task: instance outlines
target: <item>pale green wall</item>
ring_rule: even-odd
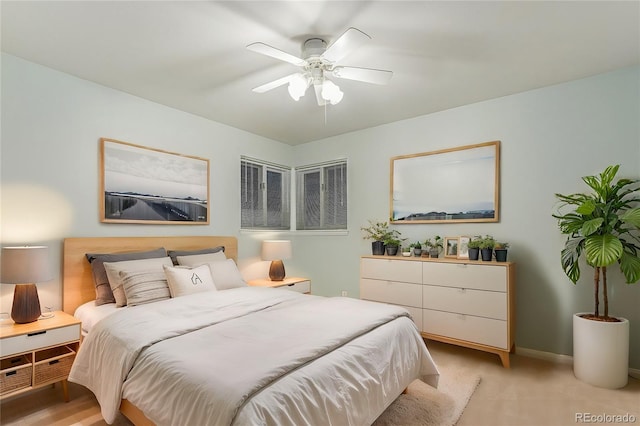
[[[288,274],[311,277],[315,294],[336,295],[342,290],[358,296],[359,256],[369,252],[368,242],[361,239],[360,227],[370,218],[388,217],[389,157],[493,140],[502,140],[501,222],[495,224],[407,225],[398,228],[410,239],[421,239],[437,234],[449,236],[489,233],[511,242],[510,259],[517,262],[517,346],[563,354],[571,354],[571,313],[591,309],[591,286],[587,276],[575,289],[564,276],[557,257],[563,241],[551,216],[555,192],[582,191],[579,176],[598,172],[607,164],[620,163],[624,174],[640,176],[640,117],[639,68],[633,68],[386,125],[295,147],[276,142],[2,54],[2,117],[0,163],[2,198],[2,243],[46,243],[50,248],[54,280],[39,285],[43,306],[61,307],[60,269],[61,238],[74,236],[139,235],[237,235],[240,240],[240,266],[247,277],[264,274],[264,262],[258,262],[260,240],[277,236],[294,240],[294,258],[286,262]],[[100,224],[98,220],[98,140],[101,136],[211,159],[211,224],[207,226],[149,226]],[[345,157],[349,159],[349,235],[335,236],[239,233],[239,155],[246,155],[283,164],[300,165]],[[616,285],[611,296],[613,312],[631,319],[631,367],[640,368],[640,287]],[[2,312],[10,309],[10,286],[0,286]],[[16,204],[13,191],[19,184],[26,197]],[[342,107],[350,106],[347,94]],[[578,152],[575,160],[565,158]]]
[[[386,219],[389,215],[389,157],[495,140],[501,140],[501,217],[499,223],[402,225],[397,227],[406,238],[423,240],[434,235],[448,236],[489,234],[512,243],[508,259],[517,262],[517,346],[560,354],[571,354],[571,317],[574,312],[592,310],[592,277],[586,268],[578,287],[573,286],[561,270],[559,255],[563,240],[551,215],[555,204],[554,194],[584,191],[580,176],[597,173],[609,164],[621,164],[621,175],[639,177],[640,129],[640,70],[636,67],[550,87],[488,101],[306,144],[295,148],[295,164],[341,157],[349,158],[349,235],[329,237],[301,236],[296,237],[296,266],[312,278],[314,290],[320,294],[335,295],[346,289],[350,295],[358,295],[359,255],[370,254],[370,243],[362,239],[360,228],[369,219]],[[627,317],[631,323],[631,366],[640,369],[640,284],[628,287],[613,270],[609,281],[614,283],[610,298],[610,305],[614,314]],[[343,102],[349,102],[347,93]]]

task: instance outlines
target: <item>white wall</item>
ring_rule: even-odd
[[[2,224],[1,244],[45,244],[49,247],[53,281],[38,284],[41,305],[61,309],[61,259],[62,239],[66,237],[97,236],[198,235],[233,235],[239,237],[239,257],[245,260],[257,256],[261,235],[240,235],[239,194],[240,154],[289,165],[292,151],[290,146],[108,88],[4,54],[2,58],[1,198]],[[210,225],[134,225],[103,224],[99,222],[99,140],[101,136],[174,152],[210,159]],[[0,309],[4,312],[10,310],[13,286],[2,285]]]
[[[370,219],[384,220],[389,217],[389,157],[496,140],[501,140],[501,203],[499,223],[471,224],[406,224],[396,226],[409,241],[422,240],[435,235],[446,236],[488,234],[511,243],[508,259],[517,262],[517,346],[561,354],[572,354],[571,315],[575,312],[592,310],[592,276],[590,268],[583,268],[583,277],[575,288],[560,267],[560,252],[564,239],[551,215],[555,205],[555,193],[584,192],[586,188],[579,177],[598,173],[610,164],[621,164],[621,175],[640,177],[640,87],[640,70],[637,67],[488,101],[306,144],[295,148],[295,164],[344,157],[349,158],[349,235],[328,237],[298,236],[295,242],[296,266],[312,278],[315,292],[333,296],[346,289],[350,295],[358,295],[359,256],[370,253],[370,242],[363,240],[360,228]],[[640,284],[627,286],[615,268],[611,268],[609,279],[612,284],[609,304],[613,314],[628,317],[631,322],[631,367],[640,368]],[[348,93],[342,102],[349,102]]]
[[[640,176],[640,71],[637,67],[411,119],[295,147],[291,147],[2,54],[1,147],[0,154],[2,243],[44,243],[50,247],[54,280],[38,285],[43,306],[61,307],[60,271],[62,238],[78,236],[175,235],[239,235],[241,269],[249,276],[264,273],[265,262],[258,262],[259,241],[277,235],[258,233],[239,233],[239,160],[240,154],[288,165],[301,165],[345,157],[349,159],[349,233],[341,236],[293,235],[294,258],[286,262],[287,274],[311,277],[314,294],[337,295],[343,290],[358,296],[359,256],[370,252],[369,243],[361,238],[360,228],[369,219],[385,219],[389,213],[389,157],[501,139],[501,219],[498,224],[406,225],[399,227],[405,237],[423,240],[434,235],[451,236],[489,233],[512,244],[509,255],[517,264],[517,346],[563,354],[571,354],[571,313],[591,309],[591,284],[588,271],[575,289],[564,275],[558,257],[563,240],[551,215],[555,203],[554,194],[583,191],[579,176],[600,172],[606,165],[620,163],[623,175]],[[100,136],[211,159],[211,225],[204,226],[120,225],[98,223],[98,141]],[[611,272],[610,281],[615,282],[611,297],[612,312],[631,319],[631,367],[640,368],[640,287],[621,284],[619,274]],[[10,310],[12,286],[1,285],[0,310]]]

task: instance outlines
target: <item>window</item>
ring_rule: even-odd
[[[301,230],[334,230],[347,228],[347,163],[345,159],[333,162],[317,165],[296,168],[296,229]]]
[[[241,229],[290,229],[290,169],[286,167],[241,157]]]

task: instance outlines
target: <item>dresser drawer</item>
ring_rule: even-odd
[[[471,264],[463,263],[430,263],[424,262],[423,269],[424,284],[484,290],[507,292],[507,267]]]
[[[423,324],[422,331],[424,332],[448,337],[508,350],[507,322],[499,320],[460,314],[423,309]]]
[[[422,285],[402,282],[379,280],[364,278],[360,279],[360,298],[363,299],[413,307],[422,308]]]
[[[285,285],[279,287],[277,288],[284,289],[294,291],[301,293],[310,293],[310,281],[302,281],[296,283]]]
[[[423,288],[423,308],[490,318],[503,320],[507,319],[507,293],[489,291],[437,286],[425,285]]]
[[[422,266],[420,261],[408,261],[385,259],[371,259],[365,258],[361,260],[361,277],[366,278],[393,281],[422,284]]]
[[[68,342],[77,341],[80,339],[80,323],[67,326],[34,332],[32,333],[3,338],[0,343],[0,356],[2,357],[13,354],[31,351]]]

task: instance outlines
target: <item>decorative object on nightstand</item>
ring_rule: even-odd
[[[262,244],[262,254],[261,256],[263,260],[271,261],[269,272],[269,276],[272,281],[282,281],[285,277],[285,268],[282,261],[292,257],[292,252],[291,241],[287,240],[265,240]]]
[[[48,246],[19,246],[17,247],[3,247],[2,251],[0,283],[15,284],[14,295],[11,316],[15,323],[22,324],[36,321],[41,316],[41,311],[36,282],[47,281],[51,279],[48,262]]]
[[[309,278],[293,277],[288,277],[281,281],[273,281],[269,279],[257,279],[248,281],[249,286],[263,287],[278,288],[294,291],[305,294],[310,294],[311,290],[310,286],[311,284]]]

